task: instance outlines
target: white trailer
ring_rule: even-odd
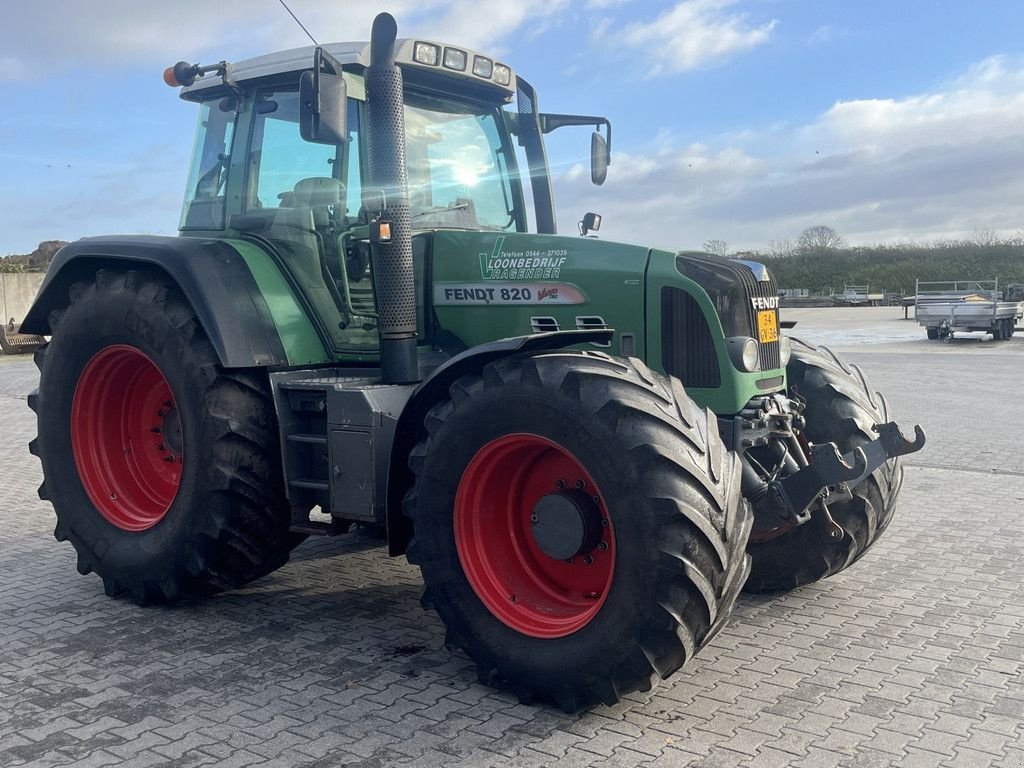
[[[1010,299],[1006,291],[1000,291],[998,279],[982,281],[974,280],[938,282],[925,282],[917,281],[915,293],[915,317],[919,325],[925,327],[930,340],[950,338],[957,331],[977,331],[990,333],[995,340],[1007,340],[1013,335],[1016,325],[1024,316],[1024,301]]]
[[[883,304],[885,300],[885,294],[880,292],[871,293],[868,285],[844,285],[844,292],[834,298],[836,303],[848,306],[879,306]]]

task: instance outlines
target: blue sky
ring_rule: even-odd
[[[550,144],[562,230],[570,232],[585,209],[604,214],[603,236],[670,247],[698,247],[711,237],[738,248],[765,247],[796,238],[805,226],[827,223],[854,243],[970,236],[980,232],[1016,235],[1024,223],[1024,4],[1007,0],[964,2],[909,0],[502,0],[397,0],[391,3],[290,0],[291,7],[321,41],[364,39],[374,12],[388,9],[397,16],[402,36],[426,35],[495,52],[537,86],[545,110],[606,114],[614,124],[615,156],[605,187],[590,187],[583,165],[589,144],[585,129],[555,133]],[[167,233],[175,231],[196,110],[161,83],[162,69],[178,59],[206,62],[240,58],[306,43],[303,35],[275,0],[180,0],[171,4],[131,1],[39,0],[5,9],[0,43],[0,253],[30,251],[40,240],[119,232]]]

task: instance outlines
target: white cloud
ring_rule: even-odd
[[[850,32],[844,29],[840,29],[830,25],[821,25],[814,30],[808,37],[806,41],[808,45],[815,46],[824,45],[850,36]]]
[[[777,23],[775,19],[759,25],[752,25],[747,14],[728,11],[738,0],[680,0],[670,9],[651,20],[631,23],[620,31],[615,31],[616,41],[648,53],[651,63],[650,75],[686,72],[715,65],[765,43],[770,37]]]
[[[22,80],[26,78],[28,74],[28,69],[24,60],[10,56],[0,56],[0,82],[12,82]]]
[[[637,233],[654,233],[657,244],[673,247],[696,246],[710,237],[724,238],[738,247],[764,246],[772,239],[794,237],[806,226],[828,223],[856,242],[965,236],[980,228],[1008,234],[1019,230],[1024,213],[1024,61],[997,57],[985,60],[936,91],[894,99],[868,99],[839,102],[807,125],[733,134],[686,147],[661,146],[646,153],[615,153],[606,186],[599,190],[567,173],[558,183],[559,197],[568,211],[562,226],[570,226],[578,210],[597,210],[605,215],[603,234],[611,239],[637,239]]]
[[[569,0],[516,0],[512,3],[505,0],[455,0],[439,4],[445,9],[444,13],[432,13],[433,19],[416,20],[413,16],[413,24],[437,39],[454,41],[478,49],[491,50],[500,44],[503,38],[530,22],[532,33],[544,28],[547,22],[559,20],[558,14],[569,6]]]
[[[22,3],[4,12],[4,24],[0,26],[0,82],[5,78],[5,69],[47,75],[56,67],[114,64],[127,67],[156,60],[169,63],[178,58],[223,57],[234,59],[309,44],[308,38],[275,0],[254,3],[243,0],[176,0],[172,6],[135,0],[106,0],[99,5],[91,0],[38,0],[33,3]],[[399,21],[399,36],[429,35],[479,48],[491,48],[530,21],[537,23],[553,19],[569,0],[390,0],[389,10]],[[368,39],[372,19],[381,8],[377,0],[291,0],[290,7],[320,43]]]

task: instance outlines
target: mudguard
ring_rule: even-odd
[[[176,283],[190,303],[224,367],[283,366],[290,363],[266,302],[246,262],[239,252],[223,241],[184,237],[135,236],[87,237],[69,244],[56,254],[38,294],[21,327],[24,333],[47,335],[51,332],[49,312],[67,307],[69,289],[74,282],[89,279],[98,269],[143,266],[160,270]]]
[[[402,510],[403,499],[412,482],[412,475],[407,463],[409,454],[420,439],[423,421],[428,411],[442,399],[448,396],[449,385],[464,375],[480,370],[489,363],[500,358],[517,354],[564,349],[578,344],[610,342],[614,334],[614,329],[571,330],[542,333],[503,339],[473,347],[451,358],[438,367],[414,390],[400,416],[395,431],[388,471],[387,510],[387,527],[389,552],[392,556],[403,554],[411,532]]]

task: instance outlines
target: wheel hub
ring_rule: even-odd
[[[183,448],[183,443],[181,423],[177,409],[173,404],[170,404],[166,411],[162,411],[158,412],[158,416],[162,414],[162,425],[161,429],[163,440],[169,450],[177,456],[181,455]],[[164,405],[167,406],[170,400]]]
[[[601,513],[596,503],[581,490],[568,490],[548,494],[540,498],[534,507],[531,519],[531,532],[538,547],[548,557],[559,560],[566,560],[592,551],[598,544],[601,538]]]

